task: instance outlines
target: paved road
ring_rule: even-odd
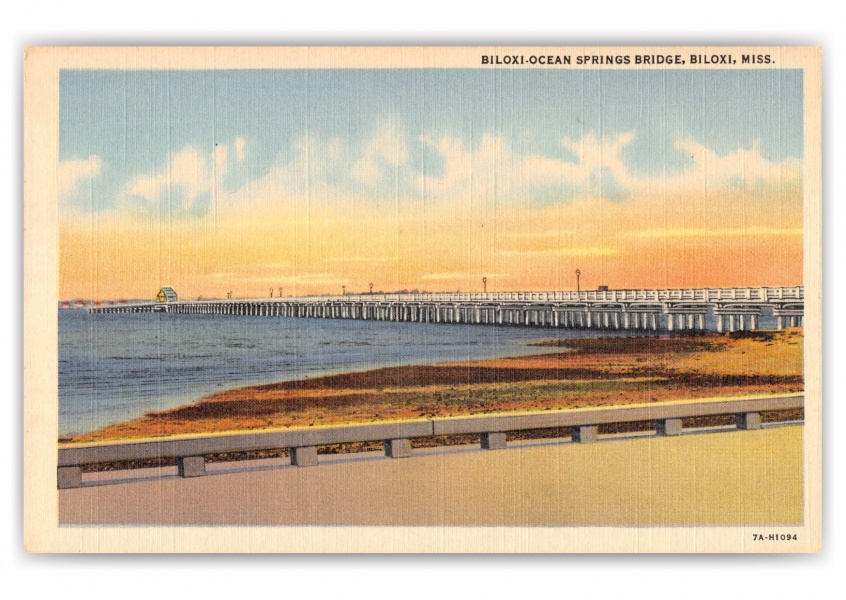
[[[683,524],[794,524],[802,521],[802,425],[789,425],[760,430],[689,434],[673,438],[633,437],[588,444],[526,444],[497,451],[435,451],[405,459],[336,459],[312,468],[277,467],[187,479],[168,478],[64,490],[59,493],[59,521],[65,524],[433,525],[634,525]]]

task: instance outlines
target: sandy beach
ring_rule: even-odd
[[[233,389],[206,396],[196,403],[161,412],[149,412],[143,417],[74,437],[75,442],[275,428],[475,414],[508,411],[564,409],[665,401],[684,398],[773,394],[803,391],[802,329],[727,335],[715,334],[685,337],[555,340],[538,344],[539,355],[472,362],[386,368]]]

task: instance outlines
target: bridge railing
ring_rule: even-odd
[[[285,303],[427,303],[499,303],[516,302],[539,303],[576,302],[627,302],[661,303],[674,302],[709,303],[730,302],[778,303],[785,301],[804,301],[804,287],[798,287],[754,288],[674,289],[664,290],[615,290],[518,292],[465,293],[352,294],[340,295],[294,296],[271,298],[179,301],[174,304],[211,305],[215,304],[264,303],[270,304]],[[155,304],[151,302],[114,305],[128,308]],[[113,308],[113,304],[89,307],[94,311]]]
[[[383,441],[386,456],[395,458],[411,456],[411,439],[441,435],[478,434],[483,449],[506,448],[507,432],[552,428],[569,430],[573,441],[583,443],[597,440],[597,426],[605,424],[653,421],[657,435],[676,435],[683,432],[681,419],[717,415],[734,415],[738,429],[755,429],[760,427],[760,412],[801,408],[804,404],[804,394],[795,394],[723,399],[711,399],[584,409],[494,414],[476,416],[435,418],[357,425],[300,428],[235,434],[161,439],[114,443],[72,444],[61,446],[58,451],[58,488],[69,488],[82,486],[82,469],[84,465],[167,458],[176,459],[179,475],[185,477],[205,475],[205,455],[287,448],[294,466],[311,466],[317,464],[317,446],[332,444]]]
[[[676,289],[662,290],[617,290],[514,292],[468,293],[358,294],[305,296],[291,296],[278,298],[233,300],[227,302],[312,302],[316,303],[335,302],[432,302],[453,303],[476,302],[662,302],[680,301],[701,302],[736,301],[770,302],[785,300],[804,300],[804,288],[800,287],[752,288]]]

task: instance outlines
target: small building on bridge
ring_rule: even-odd
[[[155,297],[157,302],[174,302],[178,300],[177,294],[173,288],[168,286],[163,286],[158,292]]]

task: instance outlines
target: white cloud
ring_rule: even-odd
[[[159,205],[164,201],[170,201],[174,198],[178,198],[183,211],[190,211],[199,199],[212,191],[212,181],[209,160],[193,147],[187,147],[171,155],[167,165],[162,169],[152,174],[139,176],[130,181],[124,188],[122,196],[136,206],[140,203],[152,207]],[[215,150],[215,160],[225,159],[226,151],[225,146],[217,146]]]
[[[702,180],[718,183],[742,183],[744,187],[750,188],[761,183],[776,185],[787,180],[798,179],[801,173],[801,160],[788,158],[780,162],[769,161],[761,155],[760,144],[757,140],[750,149],[739,149],[721,156],[695,141],[683,140],[675,143],[674,147],[686,153],[693,161],[694,165],[681,176],[682,180],[694,179],[696,181]]]
[[[101,158],[97,155],[93,155],[88,158],[83,160],[76,160],[60,161],[58,168],[58,182],[59,194],[61,198],[67,197],[75,192],[78,186],[82,181],[92,179],[98,176],[102,170],[103,162]]]
[[[377,185],[382,181],[385,167],[394,168],[404,165],[407,161],[407,150],[404,137],[400,131],[394,126],[385,126],[380,128],[365,146],[361,158],[353,165],[350,174],[358,181],[372,187]]]
[[[477,148],[472,151],[467,151],[465,142],[458,138],[444,137],[436,141],[425,135],[420,138],[423,143],[437,150],[444,162],[444,171],[441,177],[420,176],[417,183],[423,189],[438,195],[452,195],[472,193],[474,197],[489,198],[491,194],[531,195],[539,188],[560,187],[563,197],[603,196],[603,179],[612,174],[617,185],[624,185],[632,180],[621,157],[621,149],[635,138],[634,133],[630,132],[615,137],[599,139],[592,132],[577,140],[564,138],[560,145],[575,155],[575,160],[563,160],[539,154],[519,155],[501,136],[490,134],[483,135]]]
[[[539,155],[531,155],[521,159],[519,177],[529,184],[559,185],[563,191],[576,197],[585,196],[597,198],[606,196],[610,191],[607,187],[603,188],[609,178],[621,191],[630,191],[640,185],[637,177],[630,173],[622,159],[622,149],[636,138],[635,132],[627,132],[616,136],[599,138],[594,133],[590,132],[579,139],[563,138],[560,146],[574,155],[575,161],[562,160]]]
[[[402,168],[408,162],[408,151],[404,137],[396,126],[384,126],[378,130],[363,144],[355,146],[347,139],[342,137],[322,138],[311,133],[292,141],[290,156],[280,153],[269,170],[260,177],[247,182],[236,190],[218,190],[218,203],[220,208],[237,211],[247,207],[258,210],[312,210],[316,204],[331,203],[336,210],[344,206],[355,206],[359,211],[362,202],[380,202],[383,198],[368,192],[364,197],[356,182],[374,189],[387,180],[394,182],[396,170]]]
[[[246,142],[243,137],[236,137],[234,144],[236,153],[236,159],[239,164],[245,160]]]
[[[468,151],[463,140],[455,137],[444,137],[436,141],[425,135],[420,137],[420,141],[438,151],[444,163],[443,175],[439,177],[424,175],[418,177],[417,183],[423,189],[437,195],[456,194],[466,194],[470,192],[475,196],[486,196],[495,191],[501,192],[510,189],[512,183],[514,158],[509,147],[502,137],[490,134],[484,134],[476,150]]]
[[[369,156],[366,156],[355,163],[351,170],[351,175],[358,181],[364,184],[372,187],[378,185],[382,178],[382,172],[374,158]]]
[[[156,207],[166,200],[170,207],[199,216],[212,191],[218,209],[238,213],[251,210],[284,211],[297,217],[330,208],[337,214],[361,214],[362,207],[387,202],[378,192],[381,184],[397,182],[400,195],[416,186],[418,191],[397,199],[407,208],[415,201],[433,202],[427,208],[433,223],[460,221],[469,215],[505,217],[521,206],[560,204],[564,201],[632,199],[636,197],[663,198],[668,193],[691,198],[722,189],[753,189],[762,183],[775,186],[800,179],[802,160],[767,161],[757,144],[722,156],[691,139],[677,142],[675,147],[688,155],[689,166],[673,175],[640,173],[630,170],[623,158],[623,150],[636,139],[634,131],[604,138],[589,132],[579,139],[561,138],[561,147],[573,155],[569,160],[531,152],[526,154],[513,147],[502,136],[484,133],[474,145],[457,136],[420,136],[419,140],[439,154],[444,168],[437,176],[431,172],[415,173],[409,164],[409,149],[403,130],[390,122],[376,130],[364,143],[354,145],[345,137],[324,138],[309,134],[295,141],[290,156],[280,153],[274,165],[264,174],[233,189],[223,185],[233,165],[245,160],[246,140],[237,136],[231,144],[215,146],[213,154],[188,146],[173,154],[160,170],[130,180],[121,192],[125,207]],[[88,160],[62,164],[64,189],[71,189],[82,179],[100,171],[100,158],[92,157]],[[568,229],[554,230],[546,222],[539,231],[504,230],[505,235],[553,239],[572,232]],[[357,183],[367,185],[369,192],[362,192]]]
[[[601,138],[590,132],[579,139],[563,138],[560,146],[574,155],[573,161],[540,154],[519,155],[501,136],[484,135],[475,151],[468,151],[464,140],[448,136],[437,140],[424,135],[419,140],[438,151],[444,163],[443,175],[437,177],[421,175],[417,182],[421,189],[430,191],[433,195],[457,197],[471,193],[476,197],[488,198],[495,193],[503,197],[531,197],[538,192],[548,196],[551,190],[559,189],[562,198],[595,198],[620,199],[637,194],[716,189],[722,186],[753,188],[763,183],[775,186],[798,179],[801,172],[801,160],[789,158],[779,162],[770,161],[763,157],[758,142],[748,149],[740,149],[721,155],[694,141],[684,140],[675,143],[675,148],[685,153],[691,162],[690,166],[675,174],[642,174],[632,171],[623,160],[623,149],[636,139],[635,131]]]

